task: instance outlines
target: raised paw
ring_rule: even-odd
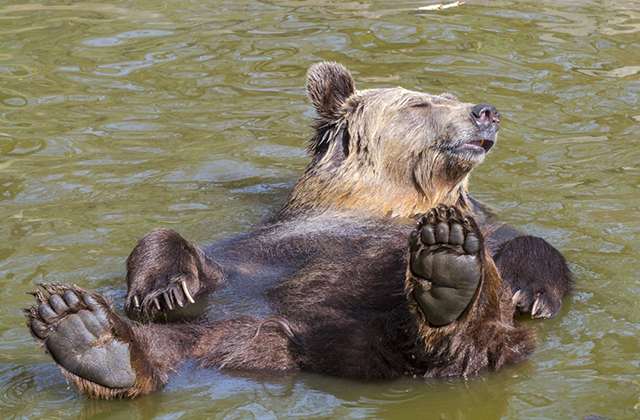
[[[90,396],[108,398],[131,395],[135,392],[137,376],[133,363],[132,354],[133,339],[130,327],[116,315],[102,297],[95,293],[75,287],[71,287],[61,284],[41,284],[42,289],[34,292],[37,304],[25,310],[30,331],[39,346],[42,346],[60,368],[64,376],[72,380],[80,390]]]
[[[219,267],[205,256],[202,251],[188,242],[175,232],[168,229],[156,229],[139,240],[127,261],[127,275],[128,291],[125,304],[125,311],[130,318],[152,318],[158,314],[173,310],[195,302],[194,297],[202,287],[204,281],[214,282],[222,278],[222,273]]]
[[[442,326],[454,322],[466,309],[477,291],[481,276],[484,259],[484,247],[482,235],[473,219],[463,216],[456,208],[442,205],[430,210],[425,216],[420,218],[409,239],[409,266],[407,276],[407,286],[429,323],[435,326]]]

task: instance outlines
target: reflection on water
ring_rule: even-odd
[[[0,272],[4,281],[0,301],[0,408],[4,418],[253,418],[410,418],[461,419],[581,418],[588,414],[618,419],[639,418],[640,391],[638,245],[640,241],[638,69],[640,4],[604,2],[474,2],[442,11],[415,13],[425,2],[227,1],[124,2],[23,4],[10,0],[0,8],[0,229]],[[124,261],[136,240],[152,228],[168,225],[201,245],[245,229],[278,207],[308,160],[304,150],[314,115],[303,90],[307,66],[319,60],[337,60],[352,69],[358,88],[400,87],[434,93],[450,92],[469,102],[495,104],[503,116],[500,142],[472,179],[471,192],[497,209],[508,223],[547,239],[564,252],[577,277],[578,289],[554,320],[534,323],[541,341],[532,360],[504,371],[451,380],[351,381],[316,374],[234,375],[185,367],[164,391],[133,401],[90,401],[78,396],[28,336],[20,310],[32,301],[26,293],[39,281],[64,281],[97,290],[112,298],[120,312],[124,293]]]

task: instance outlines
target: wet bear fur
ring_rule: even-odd
[[[315,133],[310,143],[311,160],[281,209],[249,231],[201,250],[170,229],[157,229],[139,240],[127,261],[126,314],[136,321],[126,322],[96,293],[62,284],[45,284],[35,294],[37,304],[26,310],[32,335],[79,390],[94,398],[134,397],[163,387],[178,363],[194,358],[202,366],[229,370],[309,370],[359,378],[392,378],[411,374],[424,377],[466,375],[524,360],[534,350],[534,331],[513,322],[517,313],[530,313],[534,317],[552,317],[560,309],[562,297],[572,289],[572,275],[562,255],[545,241],[495,222],[495,214],[468,194],[468,175],[482,160],[496,140],[499,115],[493,107],[462,103],[447,93],[438,97],[401,88],[356,90],[352,76],[342,65],[320,62],[309,69],[306,89],[318,115]],[[192,321],[168,321],[164,314],[204,301],[209,294],[207,317]],[[432,270],[446,272],[441,284],[426,277]],[[464,274],[461,281],[448,273],[449,261]],[[113,342],[119,353],[97,348]],[[111,367],[124,366],[124,374],[114,374]],[[71,341],[82,343],[72,352]]]

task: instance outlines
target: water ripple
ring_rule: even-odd
[[[146,0],[82,3],[53,0],[44,3],[8,4],[0,8],[0,210],[3,245],[0,250],[2,333],[0,375],[0,409],[6,418],[108,417],[143,418],[237,418],[241,417],[386,418],[580,418],[588,414],[624,419],[637,417],[638,390],[627,381],[636,367],[640,290],[635,273],[640,272],[640,224],[638,186],[640,147],[638,4],[588,1],[554,2],[468,2],[462,7],[416,14],[416,2],[361,1],[155,2]],[[338,60],[352,69],[358,89],[400,86],[430,93],[452,92],[465,101],[495,104],[503,116],[499,142],[471,180],[471,193],[495,206],[506,221],[530,233],[542,235],[565,253],[576,275],[579,288],[555,319],[544,322],[520,320],[536,327],[541,340],[532,360],[499,373],[454,380],[361,382],[308,374],[285,378],[232,375],[186,368],[184,375],[176,375],[166,390],[135,401],[89,402],[67,386],[55,367],[33,347],[19,317],[19,306],[35,281],[62,280],[105,291],[120,305],[124,292],[124,262],[134,241],[151,229],[172,224],[186,237],[202,244],[241,231],[278,207],[309,159],[304,150],[315,114],[305,96],[304,77],[310,62]]]

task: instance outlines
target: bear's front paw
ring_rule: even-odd
[[[573,277],[565,259],[557,250],[542,238],[524,235],[515,237],[504,243],[495,254],[494,259],[504,282],[511,290],[513,295],[512,299],[519,313],[530,313],[533,318],[551,318],[557,313],[562,304],[562,298],[573,289]]]
[[[60,284],[41,284],[42,290],[34,292],[37,304],[25,310],[30,330],[38,345],[44,347],[46,352],[52,357],[65,376],[73,380],[80,390],[92,396],[109,398],[128,395],[136,383],[137,376],[132,364],[130,327],[114,314],[103,298],[93,292]]]
[[[222,273],[218,266],[207,258],[202,251],[184,239],[177,233],[169,229],[156,229],[139,240],[127,261],[127,275],[128,291],[125,304],[125,311],[130,318],[153,318],[158,314],[173,310],[195,302],[194,297],[201,288],[204,282],[214,282],[222,279]]]
[[[435,326],[443,326],[454,322],[466,309],[476,292],[482,274],[483,254],[484,250],[482,236],[473,219],[462,216],[456,208],[442,205],[431,210],[424,216],[419,219],[417,226],[410,236],[408,280],[409,289],[429,323]]]

